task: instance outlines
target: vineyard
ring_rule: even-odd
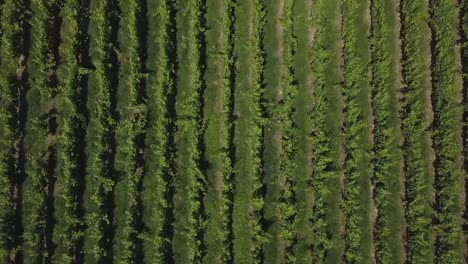
[[[238,263],[354,263],[358,264],[429,263],[452,264],[467,263],[468,255],[468,0],[0,0],[0,263],[117,263],[205,264]]]

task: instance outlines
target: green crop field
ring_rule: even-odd
[[[468,263],[468,0],[0,0],[0,264],[130,264],[134,263],[175,264],[256,264],[321,264],[455,264]]]

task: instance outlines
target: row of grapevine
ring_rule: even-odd
[[[170,104],[170,97],[173,93],[171,75],[172,65],[169,60],[170,50],[169,36],[170,24],[170,11],[171,6],[164,1],[149,1],[147,13],[148,23],[148,51],[146,63],[148,75],[146,80],[147,108],[147,123],[145,143],[145,168],[142,193],[143,210],[143,220],[145,231],[142,236],[143,240],[144,263],[165,263],[170,239],[165,232],[169,220],[166,215],[167,210],[170,209],[167,199],[167,195],[169,191],[169,180],[172,175],[170,164],[170,151],[169,138],[172,132],[169,128],[172,123],[172,118],[169,114]]]
[[[313,41],[311,17],[312,5],[312,1],[302,0],[294,1],[292,13],[292,32],[295,42],[292,66],[294,73],[293,77],[297,82],[297,91],[294,100],[294,108],[296,111],[293,118],[296,129],[294,132],[294,142],[296,146],[295,151],[293,177],[293,188],[295,205],[294,239],[296,242],[294,245],[294,258],[297,263],[311,263],[312,259],[312,255],[310,249],[314,240],[312,218],[313,197],[312,188],[312,141],[310,136],[312,129],[310,117],[313,103],[312,98],[313,89],[310,47]]]
[[[199,166],[200,156],[198,148],[200,135],[199,130],[200,89],[199,48],[198,38],[199,34],[199,28],[200,0],[177,0],[176,30],[177,34],[176,46],[177,54],[177,92],[175,105],[176,115],[175,123],[177,130],[175,134],[175,143],[176,147],[174,184],[175,192],[173,200],[174,204],[174,236],[172,242],[172,249],[174,253],[174,259],[176,263],[191,263],[200,258],[199,253],[200,242],[197,235],[200,224],[199,213],[200,208],[199,195],[201,188],[201,174]]]
[[[24,35],[28,33],[25,24],[27,18],[25,12],[24,1],[18,1],[8,0],[2,2],[0,17],[0,94],[0,134],[2,135],[0,141],[0,260],[8,260],[13,261],[17,260],[19,255],[20,239],[18,236],[18,230],[21,230],[21,224],[15,218],[19,211],[19,201],[17,193],[21,191],[21,181],[22,165],[19,161],[24,158],[22,150],[21,136],[23,132],[21,126],[19,111],[24,111],[23,106],[23,96],[25,89],[24,79],[25,73],[25,55]]]
[[[117,89],[117,97],[116,110],[118,117],[116,124],[115,137],[116,149],[114,167],[116,171],[117,181],[114,187],[114,223],[115,228],[114,245],[114,263],[133,263],[136,258],[136,246],[139,240],[136,219],[139,187],[143,173],[143,168],[138,159],[138,154],[143,151],[137,143],[145,127],[145,106],[137,104],[141,101],[140,95],[141,67],[139,53],[139,38],[137,30],[138,2],[131,0],[123,0],[118,2],[121,12],[118,35],[119,47],[118,51],[119,63],[119,81]]]
[[[0,64],[1,69],[0,74],[0,123],[1,121],[0,132],[2,136],[0,143],[0,259],[4,260],[9,258],[11,251],[12,234],[14,234],[13,226],[14,218],[14,208],[13,193],[14,185],[13,180],[10,175],[12,171],[13,158],[12,155],[13,151],[12,147],[15,139],[14,134],[15,128],[11,125],[14,121],[14,116],[11,110],[12,102],[14,95],[11,88],[14,87],[14,81],[16,70],[16,57],[15,51],[11,44],[11,40],[16,32],[14,27],[9,23],[14,22],[13,18],[15,10],[14,2],[10,1],[6,1],[3,5],[1,11],[1,32],[0,53],[1,57]]]
[[[263,43],[265,62],[263,73],[263,80],[265,87],[263,93],[264,106],[267,118],[263,129],[263,181],[266,191],[264,199],[263,215],[265,222],[264,227],[268,240],[262,245],[266,263],[285,262],[289,257],[287,250],[291,242],[291,224],[287,221],[293,214],[293,208],[289,202],[291,198],[290,182],[292,169],[291,165],[292,159],[291,153],[292,141],[285,141],[291,138],[291,124],[292,90],[289,66],[291,58],[290,36],[292,1],[273,0],[265,2],[265,19],[263,31]]]
[[[263,242],[260,223],[260,211],[263,205],[259,190],[261,186],[260,178],[261,168],[260,158],[261,140],[261,119],[260,98],[261,94],[260,81],[261,64],[259,30],[261,15],[259,1],[241,1],[235,6],[234,45],[235,71],[234,102],[235,129],[234,134],[235,159],[234,170],[234,201],[232,217],[233,221],[233,258],[236,263],[258,263],[262,242]]]
[[[312,177],[314,197],[313,218],[314,227],[313,231],[314,239],[312,246],[313,261],[319,263],[339,263],[343,257],[344,245],[342,238],[344,221],[341,210],[343,203],[341,194],[343,190],[343,140],[341,132],[343,123],[342,111],[343,107],[342,90],[341,52],[340,21],[340,1],[336,0],[326,1],[318,1],[313,4],[313,24],[316,28],[314,41],[312,47],[312,70],[315,78],[314,83],[312,119],[313,128],[312,133],[313,167]]]
[[[79,14],[83,10],[79,0],[67,0],[61,10],[61,26],[60,33],[61,41],[59,49],[60,60],[57,69],[57,77],[59,81],[57,94],[54,99],[57,113],[56,152],[56,164],[55,171],[56,179],[54,189],[54,216],[56,220],[53,233],[53,241],[56,246],[53,258],[54,262],[65,263],[73,263],[77,261],[79,249],[77,247],[79,242],[82,238],[82,227],[80,195],[82,187],[81,173],[83,169],[79,166],[83,163],[81,149],[85,120],[82,112],[84,101],[81,84],[82,72],[80,67],[81,61],[80,42],[84,39],[80,33],[81,20]]]
[[[342,34],[344,44],[343,49],[344,69],[344,130],[345,136],[344,143],[345,147],[344,180],[344,209],[346,221],[345,260],[350,263],[371,263],[372,227],[370,212],[371,193],[370,182],[373,173],[371,165],[371,151],[372,145],[371,126],[372,122],[370,100],[370,74],[368,65],[370,58],[370,49],[368,40],[370,23],[368,19],[369,1],[364,0],[360,1],[342,1],[342,8],[343,23]]]
[[[398,95],[401,84],[400,62],[401,58],[399,47],[398,7],[399,3],[394,1],[376,0],[371,10],[372,22],[372,56],[373,100],[374,129],[373,134],[374,148],[373,164],[374,168],[375,204],[377,211],[375,227],[375,250],[376,258],[382,263],[388,263],[403,262],[404,258],[403,236],[404,232],[404,217],[402,199],[403,191],[403,154],[401,148],[402,139],[401,122],[399,115],[399,106]]]
[[[227,215],[228,206],[226,196],[230,187],[228,182],[231,171],[231,163],[228,156],[229,144],[228,125],[227,121],[229,110],[230,89],[228,79],[229,50],[228,46],[229,28],[229,14],[230,0],[206,0],[206,28],[205,32],[206,50],[206,57],[205,82],[203,118],[204,126],[204,160],[206,164],[204,196],[204,212],[206,216],[206,222],[204,226],[204,242],[206,249],[206,253],[203,258],[203,263],[225,263],[228,258],[229,251],[227,241],[228,232],[227,225],[228,220]]]
[[[29,83],[30,87],[27,96],[28,109],[24,140],[26,156],[26,177],[23,187],[23,222],[24,232],[23,259],[25,263],[46,262],[50,260],[53,246],[51,241],[53,212],[54,174],[52,170],[55,160],[55,147],[56,139],[55,132],[56,122],[54,113],[56,106],[55,96],[57,92],[56,73],[58,46],[54,46],[59,26],[58,19],[59,1],[47,1],[37,0],[32,2],[30,7],[32,15],[30,23],[34,25],[31,29],[31,44],[28,61]]]
[[[297,81],[294,77],[295,70],[293,69],[292,64],[294,59],[293,54],[296,43],[293,38],[293,25],[292,14],[294,1],[280,1],[279,4],[283,6],[282,17],[278,21],[283,30],[281,35],[282,43],[275,52],[278,54],[282,53],[281,78],[281,88],[279,105],[271,108],[274,114],[269,117],[274,117],[279,124],[282,135],[281,140],[281,171],[277,180],[276,185],[277,190],[273,189],[273,195],[279,190],[279,194],[275,199],[278,205],[276,213],[278,221],[281,227],[279,232],[280,240],[283,239],[284,257],[278,259],[284,262],[289,262],[294,261],[294,254],[292,250],[294,241],[293,227],[295,214],[294,201],[294,182],[293,178],[299,165],[296,162],[300,157],[297,151],[299,139],[297,128],[294,118],[297,111],[295,103],[298,98],[297,87]],[[265,67],[267,67],[269,59],[266,55],[265,58],[266,62]],[[267,187],[266,199],[268,196],[268,185],[264,185]],[[264,78],[265,85],[268,85],[266,78]],[[268,177],[266,174],[264,180]],[[264,72],[264,76],[268,73]]]
[[[434,256],[433,250],[434,240],[434,230],[431,224],[433,213],[432,203],[434,202],[434,194],[433,185],[434,181],[433,154],[431,143],[430,125],[432,121],[432,112],[430,96],[431,92],[430,59],[430,33],[427,23],[428,19],[428,2],[424,0],[418,0],[414,1],[402,0],[401,4],[403,47],[403,69],[404,89],[403,120],[405,179],[405,199],[407,231],[407,259],[411,262],[423,262],[428,263],[433,262]]]
[[[462,82],[460,74],[460,51],[457,45],[458,37],[458,18],[457,1],[451,0],[443,0],[439,1],[430,1],[431,27],[433,34],[433,55],[432,66],[433,82],[434,130],[434,145],[436,156],[435,174],[436,178],[436,215],[438,222],[436,226],[436,262],[441,263],[455,263],[462,259],[466,248],[462,227],[462,214],[464,209],[463,192],[464,174],[462,166],[463,160],[462,127],[461,123],[462,119]]]
[[[90,263],[109,262],[111,243],[112,215],[112,208],[108,208],[112,203],[113,179],[112,163],[113,159],[113,144],[114,118],[113,109],[114,105],[112,97],[114,83],[113,78],[115,70],[115,51],[113,33],[111,26],[112,16],[115,12],[113,5],[114,0],[90,0],[90,18],[88,30],[89,40],[89,55],[93,69],[88,76],[87,99],[88,121],[86,131],[86,186],[83,198],[83,206],[85,210],[85,223],[84,244],[85,262]]]

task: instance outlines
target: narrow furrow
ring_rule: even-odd
[[[230,92],[228,78],[229,61],[228,54],[229,10],[230,0],[206,0],[206,28],[205,32],[206,48],[206,64],[205,77],[206,88],[204,94],[204,148],[204,160],[207,164],[204,203],[204,211],[206,215],[206,222],[204,228],[204,243],[206,247],[206,253],[203,257],[203,263],[225,263],[228,256],[227,237],[228,233],[227,226],[227,205],[226,195],[229,186],[227,181],[231,172],[231,162],[228,156],[228,150],[229,146],[227,116],[228,118]]]
[[[113,136],[115,125],[113,110],[114,104],[114,87],[116,74],[115,53],[112,38],[113,31],[110,18],[117,12],[113,9],[113,0],[90,0],[90,22],[88,30],[91,62],[94,68],[89,74],[87,103],[88,117],[86,132],[86,186],[84,194],[85,221],[86,229],[84,235],[84,251],[86,263],[111,262],[112,224],[113,209],[112,192],[114,184],[113,177],[113,158],[114,154],[113,145],[114,140]]]
[[[461,38],[461,59],[463,78],[463,110],[463,135],[464,157],[464,171],[465,175],[464,186],[465,190],[464,205],[465,205],[464,212],[464,218],[465,246],[466,250],[465,254],[468,258],[468,1],[460,0],[460,11],[459,18],[460,24],[459,26]]]
[[[200,91],[199,44],[197,38],[199,34],[199,26],[200,0],[177,0],[176,30],[177,34],[177,90],[175,107],[176,113],[176,122],[175,143],[176,147],[174,184],[175,188],[174,201],[174,236],[172,242],[175,264],[192,263],[199,254],[199,247],[196,238],[199,222],[199,210],[200,206],[198,196],[201,187],[200,183],[201,173],[198,166],[200,153],[198,149],[200,124],[199,116],[200,102]]]
[[[143,132],[145,124],[145,118],[146,106],[138,104],[140,100],[139,95],[139,89],[142,76],[139,53],[139,40],[137,32],[137,16],[139,7],[137,2],[133,0],[120,0],[119,5],[121,12],[118,35],[119,47],[118,51],[119,65],[119,82],[117,90],[117,97],[116,108],[118,119],[116,124],[115,139],[116,149],[114,165],[118,177],[114,189],[114,222],[115,230],[113,259],[115,263],[135,263],[137,259],[137,244],[139,239],[136,224],[137,197],[138,185],[144,172],[137,161],[140,150],[136,140]]]
[[[433,152],[431,140],[430,126],[433,118],[431,103],[431,87],[430,64],[431,57],[430,42],[430,32],[428,26],[428,0],[402,0],[401,6],[403,49],[403,77],[404,83],[403,124],[405,176],[405,214],[407,225],[406,235],[407,239],[406,248],[407,246],[408,261],[412,263],[432,263],[434,259],[434,229],[432,225],[434,194],[433,185],[434,181]]]
[[[372,144],[371,139],[372,125],[370,101],[370,74],[369,70],[370,54],[369,31],[370,24],[368,20],[369,0],[360,0],[358,1],[342,1],[342,9],[343,23],[342,34],[344,45],[343,53],[344,65],[344,97],[345,107],[344,111],[345,155],[345,165],[344,183],[345,187],[344,202],[344,210],[346,221],[346,231],[345,235],[346,259],[347,263],[372,263],[372,226],[370,220],[371,185],[370,181],[372,176],[371,155]]]
[[[433,84],[434,130],[434,145],[436,152],[435,182],[436,192],[436,205],[438,224],[436,228],[436,263],[460,263],[465,260],[464,255],[465,247],[462,226],[463,219],[462,217],[464,204],[462,198],[464,178],[463,166],[462,123],[462,85],[460,59],[460,50],[457,44],[459,39],[458,30],[458,10],[455,0],[442,0],[438,1],[430,1],[431,27],[433,34],[433,59],[432,64]]]
[[[404,251],[403,244],[404,230],[403,221],[404,217],[402,200],[403,176],[403,154],[401,148],[402,136],[398,97],[399,90],[401,86],[400,58],[398,15],[397,10],[398,2],[385,0],[374,0],[371,12],[372,20],[372,55],[373,95],[372,102],[374,118],[374,155],[373,159],[374,173],[374,197],[377,210],[377,216],[374,231],[375,237],[376,259],[378,263],[404,263]]]
[[[343,123],[342,80],[341,65],[340,10],[339,0],[316,2],[311,9],[316,11],[313,17],[313,22],[316,27],[315,38],[312,48],[313,55],[312,68],[314,76],[314,101],[312,113],[312,122],[313,128],[312,132],[313,162],[313,188],[315,199],[313,210],[314,240],[312,247],[314,263],[339,263],[343,260],[344,244],[342,237],[344,223],[341,208],[343,203],[342,198],[342,150],[343,138],[341,132]]]
[[[23,205],[23,220],[24,234],[23,253],[24,263],[50,263],[54,248],[52,241],[53,217],[53,199],[55,175],[54,176],[56,137],[56,116],[55,116],[57,101],[55,97],[57,92],[57,78],[56,74],[58,43],[59,15],[60,3],[56,0],[50,1],[36,0],[31,2],[31,26],[31,44],[30,55],[28,63],[30,88],[27,95],[28,110],[27,115],[25,142],[26,162],[26,178],[23,186],[24,190]]]
[[[23,159],[22,146],[22,131],[20,125],[20,115],[19,111],[24,111],[21,97],[26,88],[24,84],[25,68],[25,56],[24,35],[27,29],[24,25],[27,18],[21,14],[24,8],[24,1],[17,1],[7,0],[2,3],[1,9],[0,22],[1,33],[0,40],[0,133],[2,136],[0,140],[0,262],[11,262],[18,261],[19,254],[21,222],[18,213],[21,209],[21,181],[23,177],[20,159]]]
[[[260,102],[261,91],[260,86],[260,77],[261,65],[259,31],[261,13],[258,0],[254,1],[238,1],[235,10],[235,27],[234,46],[235,66],[234,115],[236,119],[234,135],[235,156],[234,175],[234,186],[235,190],[233,212],[234,254],[233,258],[235,263],[258,263],[261,248],[260,233],[260,211],[263,205],[262,199],[259,195],[259,190],[261,186],[260,178],[261,166],[260,162],[261,132],[262,128]]]
[[[143,205],[143,220],[145,227],[143,235],[144,257],[144,263],[164,263],[169,245],[168,234],[164,233],[167,219],[166,214],[168,207],[167,195],[171,173],[169,165],[169,136],[171,132],[167,131],[171,118],[168,113],[169,101],[172,86],[170,77],[171,65],[168,57],[169,33],[169,6],[167,1],[148,1],[148,8],[147,12],[148,22],[147,68],[148,76],[146,80],[147,108],[147,121],[145,145],[145,168],[142,197]]]
[[[294,2],[292,14],[292,37],[296,43],[292,65],[294,72],[293,78],[297,83],[297,92],[294,99],[294,121],[296,129],[294,136],[295,148],[293,179],[293,187],[295,202],[295,212],[294,237],[296,242],[294,246],[294,257],[298,263],[311,263],[312,259],[312,252],[310,249],[314,241],[313,232],[312,214],[313,200],[312,177],[312,139],[310,135],[312,131],[312,125],[310,116],[313,108],[312,104],[313,102],[312,96],[313,90],[311,61],[312,57],[310,48],[314,37],[315,29],[311,23],[312,13],[312,2],[307,0],[298,0]]]
[[[81,178],[83,169],[81,160],[82,156],[81,149],[79,145],[80,136],[84,135],[85,123],[84,115],[80,106],[84,104],[83,91],[86,88],[81,86],[82,70],[80,66],[80,50],[82,42],[80,18],[87,17],[79,11],[83,11],[82,1],[77,0],[67,0],[62,8],[61,15],[62,22],[60,33],[61,43],[59,49],[60,63],[57,70],[57,76],[59,84],[55,101],[57,113],[56,157],[57,165],[55,169],[56,179],[54,189],[54,205],[55,209],[54,216],[56,220],[53,236],[53,242],[57,245],[53,257],[54,262],[63,263],[76,263],[80,257],[81,253],[80,242],[83,235],[82,231],[81,194],[82,182]]]
[[[263,170],[264,174],[263,181],[266,190],[264,208],[265,230],[269,240],[263,246],[264,261],[268,263],[285,263],[288,258],[287,250],[292,240],[291,231],[291,224],[287,222],[293,213],[293,206],[288,202],[291,198],[290,182],[292,169],[291,158],[292,144],[285,144],[284,140],[289,139],[292,133],[290,113],[292,105],[291,94],[292,89],[290,72],[288,67],[291,60],[291,46],[288,38],[290,34],[292,1],[286,0],[271,0],[265,2],[265,23],[263,31],[263,44],[265,55],[265,66],[263,74],[265,86],[263,96],[265,104],[265,113],[267,118],[263,133]]]

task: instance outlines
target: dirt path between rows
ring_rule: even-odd
[[[336,14],[338,30],[339,34],[339,40],[337,41],[338,49],[338,70],[337,72],[340,83],[344,84],[344,43],[342,34],[343,30],[343,15],[339,6],[336,10],[337,14]],[[339,177],[340,186],[341,194],[345,194],[345,166],[346,152],[344,144],[344,136],[340,134],[340,143],[338,151]],[[340,97],[335,100],[337,100],[338,108],[339,109],[338,120],[340,128],[343,129],[345,117],[344,112],[345,104],[343,96]],[[340,235],[344,240],[344,235],[346,231],[346,217],[345,213],[341,211],[337,212],[340,225]],[[344,254],[345,242],[343,242],[343,251],[339,253],[341,253],[343,259],[345,258]],[[343,94],[343,86],[339,86],[341,90],[339,91],[341,95]],[[345,200],[341,199],[340,202],[340,206],[342,206]]]
[[[275,15],[275,39],[277,39],[279,43],[278,48],[275,52],[274,57],[275,55],[278,59],[283,57],[284,51],[284,42],[283,44],[284,38],[284,28],[279,21],[281,21],[283,17],[284,11],[284,0],[278,0],[278,9]],[[283,99],[283,91],[281,82],[282,80],[280,80],[279,84],[276,88],[276,100],[280,101],[281,100]],[[283,59],[281,59],[280,65],[277,67],[280,67],[280,78],[282,79],[284,74],[284,63]],[[276,143],[281,144],[281,141]]]
[[[401,10],[401,0],[396,0],[396,8],[394,12],[396,24],[395,25],[396,29],[395,42],[396,51],[395,74],[397,77],[397,82],[398,84],[396,92],[397,102],[397,108],[400,113],[403,111],[403,106],[402,104],[404,83],[402,71],[403,54],[402,49],[402,38],[401,40],[402,32],[402,24],[400,12]],[[406,263],[407,258],[406,249],[406,232],[405,209],[402,201],[400,202],[401,218],[401,228],[400,241],[401,263]],[[404,161],[403,154],[400,159],[399,169],[400,189],[400,197],[403,198],[405,191],[405,184]],[[399,130],[399,146],[403,146],[404,142],[404,139],[402,131],[402,126],[401,115],[398,120]]]
[[[368,64],[369,65],[368,70],[369,89],[368,98],[368,109],[369,115],[368,119],[369,129],[369,140],[371,148],[372,149],[374,145],[374,132],[375,127],[373,111],[372,106],[372,88],[371,84],[373,83],[372,67],[370,67],[372,56],[371,48],[372,46],[370,38],[371,34],[372,24],[371,10],[372,4],[372,0],[366,2],[365,22],[369,41],[368,50],[369,57]],[[377,218],[378,212],[377,208],[374,202],[373,195],[375,188],[372,182],[373,174],[372,170],[369,181],[369,205],[368,205],[370,229],[369,233],[370,233],[371,244],[370,255],[373,258],[370,260],[372,264],[376,264],[376,256],[374,232],[376,222]]]
[[[431,45],[432,41],[432,34],[431,30],[429,26],[429,22],[427,22],[425,38],[424,43],[425,43],[424,50],[425,55],[424,60],[426,68],[425,71],[426,72],[425,77],[426,96],[424,104],[425,108],[425,113],[428,119],[428,123],[431,124],[434,122],[434,112],[432,102],[432,94],[434,88],[432,84],[433,83],[431,71],[432,55],[432,49]],[[429,162],[430,166],[429,170],[432,184],[433,187],[435,183],[435,169],[434,165],[436,158],[433,139],[431,134],[427,139],[427,144],[429,147]],[[432,188],[431,193],[431,201],[435,203],[436,195],[435,190],[436,189]]]

